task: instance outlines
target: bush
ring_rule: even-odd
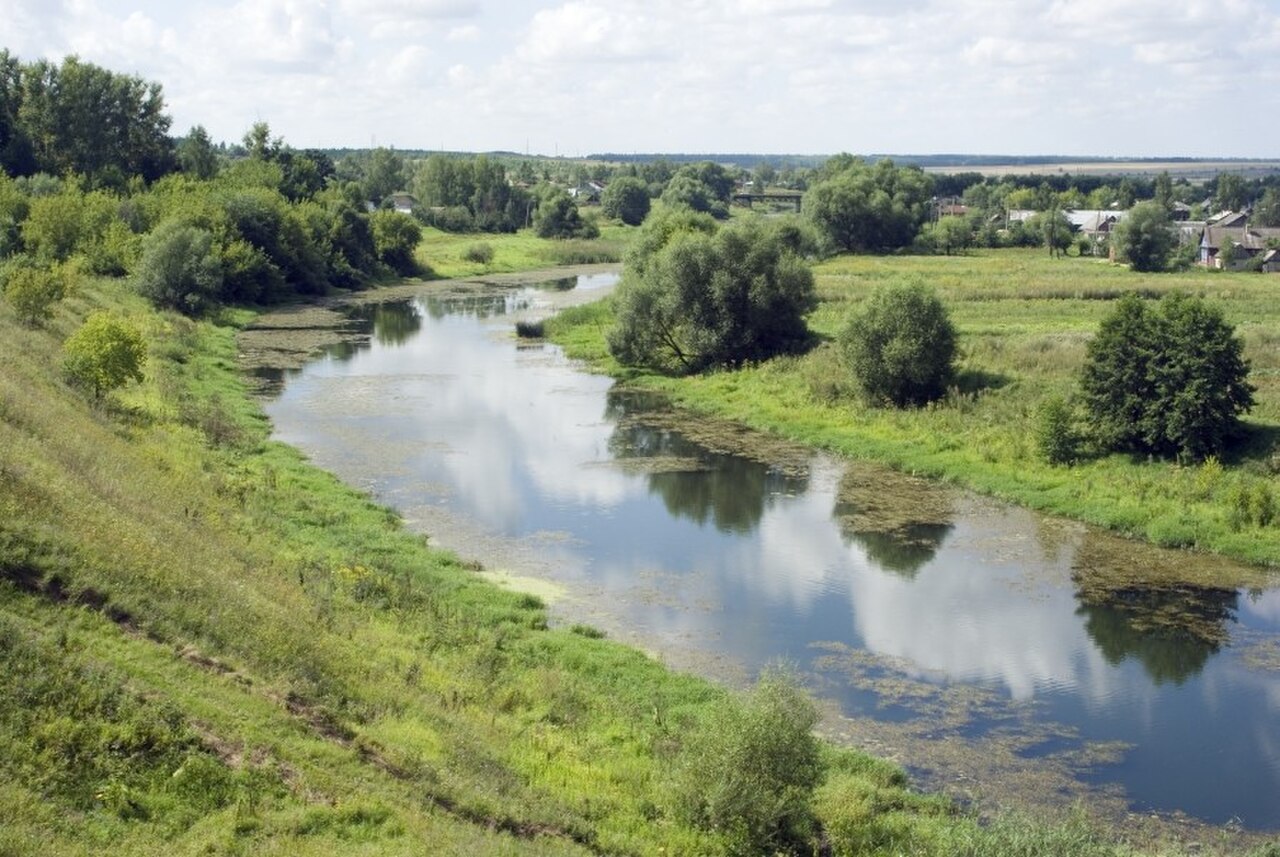
[[[20,321],[29,326],[35,326],[53,316],[53,305],[65,298],[67,290],[65,277],[61,271],[29,264],[15,263],[8,272],[4,288],[5,298],[13,307]]]
[[[920,405],[941,397],[953,380],[957,346],[955,329],[941,300],[921,282],[913,281],[878,289],[868,301],[866,308],[851,320],[840,337],[841,346],[863,393],[870,401],[898,406]]]
[[[1036,438],[1037,447],[1043,458],[1051,464],[1057,465],[1074,463],[1080,456],[1081,437],[1074,427],[1072,410],[1065,400],[1056,396],[1044,401],[1039,410]]]
[[[413,218],[391,210],[381,210],[372,213],[370,217],[374,246],[378,260],[387,265],[398,274],[411,275],[417,272],[418,268],[414,253],[422,237],[421,228]]]
[[[478,242],[467,247],[464,252],[464,258],[469,261],[479,264],[487,265],[491,263],[494,257],[494,250],[491,244],[484,242]]]
[[[222,265],[209,231],[174,220],[169,220],[159,225],[146,240],[135,276],[136,289],[157,306],[175,309],[188,315],[198,315],[216,303],[223,283]]]
[[[1249,367],[1243,356],[1243,344],[1217,309],[1198,299],[1174,294],[1162,300],[1158,311],[1150,311],[1140,298],[1130,294],[1120,300],[1089,343],[1081,380],[1086,407],[1102,447],[1197,460],[1221,453],[1240,432],[1239,415],[1248,411],[1253,405],[1253,388],[1247,382]]]
[[[676,815],[685,823],[726,834],[736,852],[757,854],[771,853],[808,842],[813,834],[811,798],[824,773],[818,743],[811,731],[819,718],[814,704],[787,674],[774,670],[765,673],[744,703],[723,705],[688,738],[674,773],[671,793]]]
[[[99,311],[90,315],[83,324],[64,344],[64,370],[72,382],[92,389],[96,400],[103,393],[117,388],[132,380],[140,382],[143,378],[142,367],[146,359],[146,347],[141,334],[135,327],[107,312]]]

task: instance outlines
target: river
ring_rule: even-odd
[[[1091,529],[886,471],[798,450],[736,427],[688,418],[574,365],[554,346],[515,339],[512,320],[547,314],[568,290],[588,295],[612,284],[613,274],[599,273],[527,286],[452,292],[426,286],[416,297],[353,309],[365,335],[334,347],[288,376],[266,408],[279,439],[299,447],[317,464],[395,508],[435,543],[481,560],[495,577],[546,592],[559,622],[589,622],[672,663],[729,682],[746,682],[763,666],[782,660],[794,666],[829,709],[824,732],[900,761],[929,786],[990,804],[1058,807],[1082,800],[1117,814],[1258,830],[1280,830],[1280,587],[1188,584],[1186,565],[1212,566],[1211,580],[1257,579],[1223,561],[1140,545]]]

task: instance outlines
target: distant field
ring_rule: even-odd
[[[960,173],[977,172],[985,176],[1070,174],[1075,175],[1128,175],[1151,176],[1166,170],[1172,178],[1184,178],[1193,182],[1209,180],[1221,172],[1237,173],[1247,178],[1258,178],[1280,174],[1280,160],[1260,161],[1219,160],[1191,161],[1181,160],[1159,161],[1136,160],[1132,161],[1087,161],[1034,164],[1016,163],[996,165],[979,165],[965,164],[924,166],[926,172],[948,175]]]

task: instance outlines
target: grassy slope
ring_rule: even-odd
[[[100,281],[67,300],[46,329],[19,328],[6,305],[0,312],[0,695],[0,854],[187,853],[371,854],[718,853],[722,839],[675,823],[665,793],[666,772],[690,723],[725,701],[725,693],[608,641],[548,628],[537,600],[495,589],[452,555],[433,550],[400,527],[394,515],[308,465],[294,450],[265,440],[266,427],[235,372],[235,314],[216,325],[153,313],[120,282]],[[1028,854],[1118,854],[1078,823],[1055,828],[1009,821],[982,828],[938,800],[911,794],[898,770],[858,754],[830,751],[829,775],[815,802],[835,853],[1005,853],[1018,842]],[[64,385],[57,370],[60,343],[90,308],[115,308],[144,326],[152,353],[147,380],[98,408]]]
[[[1274,486],[1280,459],[1276,449],[1280,413],[1280,278],[1249,274],[1216,274],[1200,270],[1180,274],[1142,275],[1093,259],[1050,259],[1036,251],[985,251],[959,257],[838,257],[815,268],[821,303],[809,323],[827,341],[804,357],[780,359],[736,371],[682,379],[643,377],[638,383],[665,390],[682,403],[854,457],[875,458],[909,470],[938,476],[1006,499],[1110,527],[1169,546],[1193,546],[1264,564],[1280,564],[1280,527],[1233,521],[1240,486]],[[1224,465],[1185,467],[1115,455],[1092,459],[1068,468],[1046,465],[1035,448],[1036,410],[1049,395],[1071,396],[1087,342],[1116,295],[1133,288],[1156,294],[1176,290],[1200,294],[1220,305],[1245,342],[1258,404],[1249,418],[1251,441],[1244,453]],[[900,276],[920,276],[940,290],[961,333],[961,388],[940,406],[904,412],[870,408],[859,403],[831,340],[874,286]],[[576,355],[618,372],[604,352],[603,336],[611,321],[607,306],[578,309],[547,328]]]

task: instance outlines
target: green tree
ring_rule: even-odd
[[[1154,195],[1152,200],[1168,213],[1172,212],[1175,201],[1173,183],[1168,171],[1164,170],[1160,172],[1154,180],[1153,187]]]
[[[54,305],[66,296],[66,279],[61,271],[29,262],[15,261],[10,263],[4,289],[5,298],[13,307],[21,322],[30,326],[35,326],[52,317]]]
[[[777,233],[756,218],[730,224],[711,234],[705,231],[704,218],[687,211],[647,222],[636,250],[630,255],[617,296],[617,325],[609,334],[609,350],[624,364],[649,367],[663,372],[688,373],[719,365],[735,365],[799,349],[809,338],[803,316],[816,305],[812,273]]]
[[[763,674],[746,701],[718,706],[712,716],[694,730],[683,747],[673,777],[671,792],[676,815],[687,823],[725,834],[735,854],[772,854],[812,846],[815,829],[811,806],[812,796],[824,774],[819,745],[812,731],[818,720],[817,708],[790,676],[773,669]]]
[[[829,177],[813,185],[805,195],[803,203],[806,214],[837,248],[849,252],[884,251],[910,246],[927,218],[932,194],[932,180],[918,168],[899,168],[886,158],[872,167],[857,159],[836,157],[833,161],[843,165]]]
[[[1275,187],[1268,187],[1253,208],[1252,222],[1257,226],[1269,228],[1280,227],[1280,191]]]
[[[373,213],[370,218],[374,247],[378,259],[397,273],[408,276],[417,272],[418,265],[414,255],[422,236],[421,227],[412,217],[393,211],[381,210]]]
[[[1243,176],[1239,173],[1224,172],[1219,174],[1216,179],[1216,186],[1214,198],[1216,207],[1221,211],[1239,211],[1245,208],[1248,201],[1248,193]]]
[[[1096,336],[1089,343],[1081,376],[1083,398],[1093,431],[1102,447],[1198,460],[1222,453],[1240,431],[1239,417],[1253,406],[1253,388],[1247,381],[1249,367],[1243,356],[1243,344],[1217,308],[1199,299],[1174,294],[1165,298],[1154,313],[1135,295],[1126,295],[1103,321]]]
[[[662,203],[669,207],[686,207],[696,212],[707,213],[718,219],[726,219],[729,213],[727,202],[718,197],[714,188],[701,180],[694,172],[686,172],[683,168],[667,183],[661,197]]]
[[[533,226],[537,235],[543,238],[593,238],[598,236],[598,229],[594,223],[584,220],[581,216],[577,205],[564,190],[556,188],[547,191],[539,203],[534,218]]]
[[[207,310],[218,300],[223,282],[222,265],[210,232],[175,219],[162,222],[146,239],[134,278],[137,291],[157,306],[171,308],[188,315],[197,315]]]
[[[178,162],[183,172],[199,179],[211,179],[217,172],[218,164],[217,155],[207,131],[200,125],[195,125],[177,145],[177,154]]]
[[[376,205],[380,204],[392,194],[406,188],[404,159],[392,149],[380,147],[372,150],[362,183],[365,197]]]
[[[865,308],[853,317],[840,336],[841,347],[865,396],[874,403],[887,403],[899,407],[926,403],[942,396],[954,378],[957,343],[956,331],[943,304],[934,292],[921,282],[913,280],[878,289],[868,300]]]
[[[608,217],[617,219],[628,225],[636,226],[643,222],[649,211],[651,202],[646,184],[637,177],[621,177],[615,179],[607,185],[602,195],[601,203],[604,214]]]
[[[1148,201],[1134,206],[1127,217],[1117,226],[1114,235],[1115,248],[1119,257],[1129,262],[1133,270],[1143,272],[1165,271],[1176,242],[1168,210],[1155,201]]]
[[[92,389],[95,399],[131,381],[143,381],[143,369],[146,359],[146,345],[140,332],[135,326],[107,312],[97,311],[89,316],[84,323],[64,344],[64,370],[72,383]]]

